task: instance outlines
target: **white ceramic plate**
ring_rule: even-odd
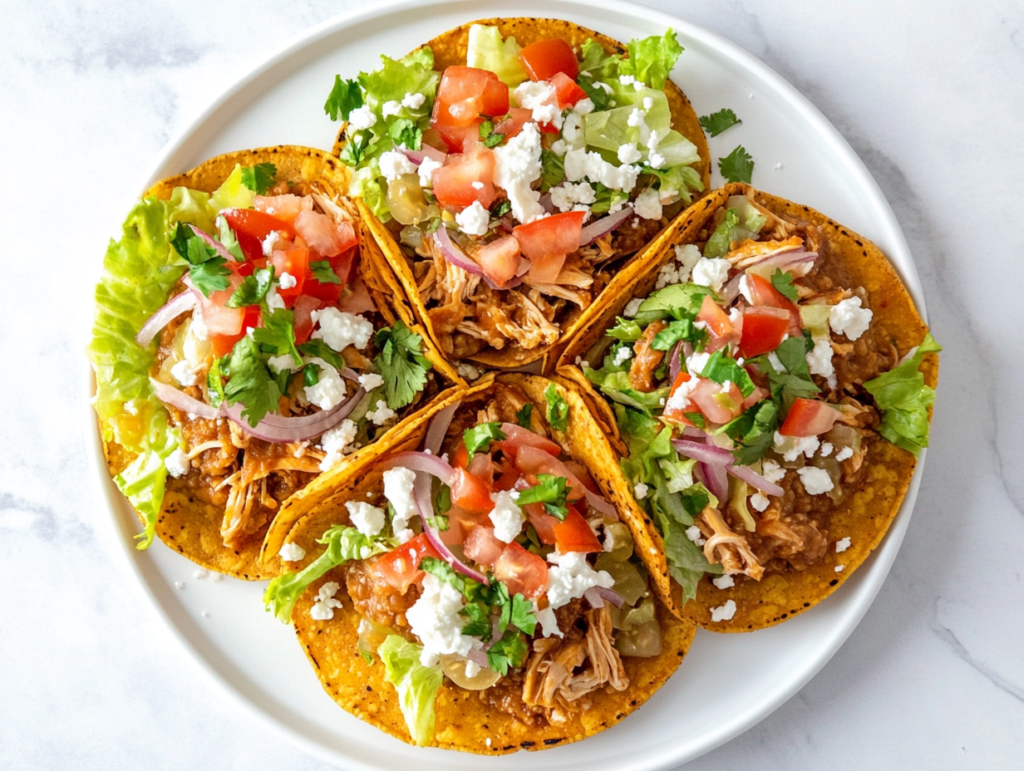
[[[662,769],[693,759],[753,726],[795,693],[828,661],[866,612],[890,568],[908,526],[923,463],[919,465],[902,511],[881,547],[836,594],[816,608],[780,626],[748,635],[717,635],[700,631],[682,667],[648,704],[618,726],[584,742],[545,751],[542,757],[526,753],[490,759],[404,745],[342,711],[322,690],[290,630],[262,610],[262,584],[194,578],[195,566],[158,543],[142,554],[132,548],[139,521],[106,475],[91,409],[90,453],[112,516],[115,536],[149,600],[197,662],[253,715],[315,755],[348,768],[535,768],[538,763],[562,769]],[[392,4],[339,18],[312,30],[236,84],[168,145],[142,189],[159,179],[187,170],[212,155],[242,148],[286,143],[331,148],[335,129],[321,108],[337,73],[349,76],[376,67],[380,53],[398,57],[443,31],[483,16],[545,16],[569,19],[624,41],[675,29],[686,50],[672,76],[702,115],[730,106],[744,122],[710,142],[713,156],[720,157],[742,142],[756,161],[753,183],[767,191],[815,207],[875,241],[891,258],[923,313],[924,305],[920,284],[909,250],[892,212],[867,169],[832,125],[796,90],[753,56],[714,34],[657,11],[610,0],[533,0],[486,6],[467,1]]]

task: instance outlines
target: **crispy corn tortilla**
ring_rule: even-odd
[[[568,431],[552,433],[574,458],[586,465],[605,495],[614,502],[635,537],[645,532],[622,506],[623,496],[628,494],[608,444],[573,385],[565,380],[510,373],[498,376],[488,375],[469,388],[448,390],[343,469],[326,473],[290,500],[268,535],[264,554],[273,560],[284,541],[297,543],[306,550],[306,558],[292,569],[304,567],[323,549],[316,541],[332,524],[350,524],[344,504],[346,500],[366,500],[367,492],[382,489],[382,472],[373,468],[379,459],[394,453],[419,448],[432,417],[449,404],[486,394],[496,381],[520,386],[536,405],[535,414],[545,411],[544,391],[552,381],[570,407]],[[465,691],[444,680],[436,700],[436,734],[432,746],[482,754],[506,754],[522,749],[539,750],[580,740],[614,725],[646,701],[677,669],[692,642],[695,626],[672,617],[667,608],[656,603],[663,636],[663,651],[656,657],[622,659],[631,684],[622,692],[600,690],[589,695],[590,706],[572,713],[564,724],[536,729],[492,708],[478,693]],[[314,621],[309,614],[321,584],[334,580],[344,585],[342,569],[337,567],[309,587],[298,601],[292,617],[298,639],[324,688],[343,709],[401,740],[412,742],[393,687],[384,680],[384,668],[379,662],[368,664],[357,651],[359,617],[347,597],[330,622]]]
[[[168,477],[162,509],[156,525],[156,534],[166,545],[205,568],[246,580],[263,580],[275,576],[277,571],[258,564],[263,537],[248,539],[243,548],[233,549],[224,546],[220,531],[224,509],[200,499],[184,478]],[[350,172],[336,158],[320,150],[291,146],[277,146],[235,152],[211,158],[188,172],[158,182],[145,195],[168,200],[175,187],[183,187],[213,193],[237,165],[252,166],[262,163],[273,163],[277,170],[277,179],[314,184],[330,198],[346,196]],[[373,258],[364,261],[362,276],[374,303],[390,326],[396,319],[391,303],[393,291],[381,275]],[[424,340],[424,354],[442,376],[457,383],[462,381],[451,366],[432,345],[422,327],[409,324]],[[105,443],[104,450],[109,471],[113,476],[123,470],[135,457],[113,442]],[[378,251],[373,240],[361,227],[361,244],[372,244],[370,251]]]
[[[830,512],[827,529],[829,548],[822,562],[806,570],[767,574],[760,582],[740,578],[734,588],[719,591],[707,576],[700,582],[697,599],[682,606],[680,587],[668,579],[662,536],[653,525],[647,528],[655,551],[640,551],[653,576],[664,576],[667,580],[655,582],[663,600],[684,618],[716,632],[743,632],[775,625],[814,606],[840,586],[881,541],[905,497],[916,463],[913,455],[879,438],[870,444],[865,463],[869,464],[867,476],[858,491]],[[653,289],[660,267],[675,258],[674,247],[706,239],[714,213],[727,204],[729,196],[744,194],[774,213],[819,227],[828,249],[819,259],[819,269],[841,287],[865,287],[874,316],[870,332],[879,341],[891,342],[901,354],[920,343],[928,329],[898,275],[878,246],[811,208],[754,190],[747,185],[731,184],[698,202],[679,217],[675,238],[666,239],[623,270],[603,292],[605,301],[587,311],[579,326],[579,334],[569,342],[559,361],[560,371],[575,370],[574,379],[582,383],[586,378],[573,362],[596,343],[633,297],[644,297]],[[710,610],[732,599],[738,607],[732,620],[712,622]],[[927,385],[936,386],[939,358],[929,353],[921,367]],[[846,536],[851,539],[851,548],[837,555],[833,544]],[[586,392],[589,399],[604,399],[592,386]],[[623,454],[626,446],[620,440],[616,446]],[[642,512],[631,497],[630,506]]]
[[[560,38],[577,48],[589,39],[596,41],[609,53],[626,54],[626,47],[613,39],[589,29],[564,20],[519,17],[515,18],[484,19],[464,25],[439,35],[426,44],[434,51],[435,70],[442,71],[448,66],[465,65],[469,28],[474,24],[496,26],[504,37],[513,36],[524,47],[540,39]],[[368,229],[377,240],[383,256],[404,289],[404,302],[396,303],[398,310],[413,314],[427,330],[438,349],[443,350],[421,297],[410,264],[390,231],[358,200],[361,215]],[[537,361],[544,361],[543,369],[548,372],[565,342],[575,334],[582,311],[576,306],[562,322],[563,334],[555,343],[526,350],[512,340],[501,350],[488,347],[467,358],[486,366],[501,369],[520,368]],[[669,79],[664,88],[672,115],[672,127],[692,142],[698,149],[700,161],[696,167],[706,190],[710,184],[710,156],[707,143],[697,115],[683,92]],[[339,155],[344,144],[344,125],[334,146],[334,153]],[[629,260],[634,261],[651,248],[647,245]]]

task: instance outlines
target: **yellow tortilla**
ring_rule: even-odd
[[[485,377],[469,388],[448,390],[428,406],[396,427],[386,438],[354,459],[345,470],[325,474],[290,500],[268,535],[264,553],[271,559],[286,541],[302,546],[307,555],[291,569],[300,569],[316,558],[323,547],[315,540],[335,524],[351,524],[344,503],[349,500],[366,500],[366,492],[382,490],[382,473],[373,467],[383,456],[420,447],[432,417],[451,403],[485,395],[495,382],[519,385],[535,404],[534,414],[545,414],[544,392],[551,382],[570,406],[568,430],[551,434],[578,461],[584,463],[636,537],[644,531],[622,504],[626,484],[617,471],[611,450],[575,388],[569,381],[512,373]],[[456,687],[447,678],[440,688],[435,705],[436,732],[432,746],[482,754],[506,754],[522,749],[539,750],[578,741],[612,726],[643,704],[672,674],[683,659],[693,639],[695,627],[673,617],[661,603],[656,604],[663,637],[662,653],[652,658],[623,657],[623,663],[631,684],[622,692],[599,690],[589,695],[589,706],[573,711],[564,724],[539,728],[525,724],[490,706],[479,694]],[[309,614],[321,584],[333,580],[345,585],[341,568],[336,568],[311,585],[299,599],[292,616],[297,637],[325,690],[340,706],[361,719],[403,741],[412,742],[393,687],[385,681],[382,663],[367,663],[357,651],[359,615],[353,610],[351,600],[339,593],[343,606],[330,621],[315,621]]]
[[[655,582],[662,599],[683,618],[716,632],[743,632],[775,625],[812,607],[837,589],[880,543],[906,495],[916,462],[913,455],[879,438],[871,442],[865,462],[868,474],[858,491],[829,512],[827,523],[828,550],[823,561],[805,570],[768,574],[759,582],[739,577],[734,588],[718,590],[707,575],[699,584],[697,599],[682,606],[680,587],[669,580],[661,535],[653,525],[647,529],[654,551],[641,550],[652,576],[663,576],[667,580]],[[573,369],[575,380],[586,380],[574,362],[596,343],[633,297],[644,297],[653,289],[660,267],[675,258],[674,246],[706,240],[715,212],[727,204],[729,196],[744,194],[768,210],[792,220],[816,225],[828,247],[819,259],[819,270],[843,287],[865,287],[874,316],[869,334],[894,346],[902,354],[920,343],[928,331],[902,281],[879,247],[813,209],[733,183],[705,197],[680,216],[675,238],[666,239],[628,266],[605,289],[598,307],[592,307],[581,321],[579,334],[569,342],[559,361],[561,373]],[[711,610],[732,599],[738,607],[732,620],[711,622]],[[936,386],[939,358],[929,353],[921,367],[927,385]],[[837,555],[834,542],[849,536],[851,547]],[[589,388],[589,398],[603,399],[595,389]],[[630,506],[642,512],[631,497]]]

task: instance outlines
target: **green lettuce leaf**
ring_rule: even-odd
[[[522,49],[513,36],[503,40],[499,29],[492,26],[473,24],[469,29],[466,66],[488,70],[497,75],[511,90],[529,78],[519,59],[519,54]]]
[[[412,739],[418,745],[423,746],[433,738],[435,722],[434,702],[443,678],[442,669],[438,666],[426,667],[421,662],[422,646],[411,643],[397,635],[389,635],[377,650],[385,669],[385,679],[395,687],[398,693],[400,706]]]
[[[879,431],[883,437],[892,443],[916,455],[928,445],[929,434],[928,407],[934,403],[935,391],[924,382],[924,377],[919,368],[926,353],[942,351],[941,347],[929,332],[913,354],[893,369],[865,383],[864,387],[874,397],[876,405],[882,410],[882,421]]]
[[[642,39],[634,39],[626,46],[630,56],[619,63],[619,75],[632,75],[637,79],[656,89],[662,90],[683,49],[679,43],[673,30],[669,28],[662,37],[652,36]]]

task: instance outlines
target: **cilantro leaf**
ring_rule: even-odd
[[[733,359],[723,354],[721,349],[713,353],[705,365],[700,375],[720,384],[731,382],[737,385],[745,398],[753,393],[756,387],[746,370]]]
[[[274,267],[270,267],[256,270],[252,275],[244,277],[242,283],[228,299],[225,304],[229,309],[261,304],[265,299],[267,294],[273,283],[274,277]]]
[[[358,167],[367,152],[372,141],[362,133],[358,133],[349,137],[341,151],[340,160],[347,165],[353,167]]]
[[[725,108],[712,114],[700,117],[699,120],[700,124],[710,137],[715,137],[719,135],[729,128],[742,122],[731,109]]]
[[[242,415],[254,428],[265,415],[278,409],[279,400],[282,394],[277,383],[271,374],[253,338],[245,334],[235,345],[223,368],[229,379],[224,389],[225,397],[229,406],[241,402],[244,406]]]
[[[436,509],[439,515],[443,515],[449,511],[452,505],[450,488],[442,484],[435,502]]]
[[[227,262],[220,256],[207,262],[193,266],[190,272],[190,278],[194,286],[202,292],[204,296],[210,297],[212,293],[229,288],[230,284],[229,276],[231,272],[223,265]]]
[[[215,248],[209,245],[196,232],[194,228],[179,221],[171,242],[178,254],[190,264],[190,277],[195,287],[208,297],[214,292],[226,289],[230,286],[230,271],[226,266],[227,260],[220,255]]]
[[[480,603],[468,603],[461,609],[460,614],[467,618],[468,622],[462,629],[462,634],[480,638],[486,641],[490,638],[492,627],[490,613],[490,608]]]
[[[797,397],[810,398],[821,392],[811,378],[806,360],[806,344],[803,337],[785,339],[774,352],[785,371],[777,372],[770,362],[767,356],[760,356],[755,360],[760,370],[768,375],[772,398],[780,408],[780,415],[786,415]]]
[[[537,622],[532,603],[521,594],[517,594],[512,597],[510,623],[528,635],[532,636],[535,630]]]
[[[298,351],[312,357],[317,357],[326,361],[339,370],[343,370],[348,366],[343,357],[328,346],[324,340],[317,338],[308,341],[298,346]]]
[[[727,182],[742,182],[750,184],[754,167],[754,162],[743,146],[739,145],[727,156],[718,160],[719,170]]]
[[[506,197],[492,204],[490,211],[490,216],[496,219],[500,218],[510,211],[511,211],[511,203]]]
[[[545,397],[547,404],[546,417],[549,424],[555,429],[561,431],[567,430],[568,420],[569,406],[558,392],[554,384],[551,382],[545,391]]]
[[[322,284],[333,284],[338,285],[342,283],[339,277],[332,267],[328,260],[310,261],[309,267],[317,281]]]
[[[749,465],[760,459],[772,446],[775,432],[778,426],[778,407],[772,400],[764,400],[749,408],[742,414],[722,427],[721,431],[730,437],[737,446],[733,451],[737,465]]]
[[[771,277],[771,282],[775,289],[792,302],[796,302],[798,298],[798,294],[797,290],[793,285],[793,275],[783,271],[777,268]]]
[[[382,328],[376,332],[375,341],[379,354],[375,357],[374,362],[378,372],[385,380],[385,397],[388,407],[394,411],[410,404],[427,383],[427,373],[431,367],[429,360],[422,355],[422,337],[413,332],[400,321],[396,321],[393,328]]]
[[[500,422],[485,422],[463,432],[463,440],[468,453],[467,464],[471,462],[476,452],[487,450],[490,446],[491,442],[505,439],[506,435],[502,432]]]
[[[224,382],[222,372],[222,365],[225,359],[215,358],[208,372],[207,379],[207,385],[210,398],[211,406],[218,408],[225,398]]]
[[[340,75],[336,75],[334,86],[325,103],[324,108],[326,114],[334,121],[338,120],[339,116],[346,122],[353,110],[363,106],[364,102],[361,88],[356,80],[342,80]]]
[[[263,326],[254,329],[253,336],[255,343],[259,344],[261,350],[276,355],[291,355],[296,366],[301,365],[301,358],[295,343],[294,326],[294,314],[291,310],[283,309],[275,309],[271,311],[264,305],[262,317]]]
[[[594,78],[581,74],[577,77],[577,83],[585,92],[590,100],[594,103],[595,111],[605,110],[609,107],[610,95],[602,86],[596,83]]]
[[[419,150],[422,142],[422,131],[413,120],[405,118],[399,118],[392,123],[388,129],[388,133],[396,146],[403,146],[409,150]]]
[[[488,667],[504,676],[508,674],[509,669],[520,666],[525,660],[529,647],[522,635],[519,631],[509,628],[502,637],[487,650]]]
[[[689,318],[670,322],[668,326],[656,334],[651,343],[652,349],[668,352],[681,340],[696,342],[702,338],[706,333],[695,327],[693,321]]]
[[[525,403],[516,413],[516,421],[519,426],[525,428],[530,429],[532,416],[533,404],[531,403]]]
[[[419,563],[418,568],[433,575],[442,581],[450,585],[462,594],[465,594],[467,578],[458,572],[447,562],[443,560],[431,557],[423,557]]]
[[[277,170],[275,165],[269,162],[255,165],[251,167],[241,167],[241,181],[244,186],[260,195],[265,195],[275,181]]]
[[[568,513],[566,502],[567,496],[567,481],[565,477],[547,474],[537,474],[538,484],[521,491],[516,501],[517,505],[521,507],[531,503],[543,503],[547,513],[563,521]]]
[[[542,192],[546,192],[563,181],[565,177],[564,165],[564,161],[552,151],[547,149],[543,149],[541,155],[542,170],[541,187]]]

